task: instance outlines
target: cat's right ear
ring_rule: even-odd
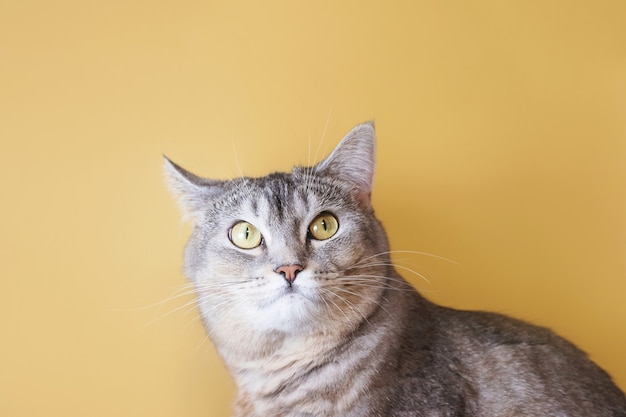
[[[326,175],[350,183],[352,193],[362,206],[366,207],[370,205],[375,163],[376,134],[373,122],[367,122],[355,127],[345,136],[328,157],[315,166],[315,172],[319,175]]]
[[[219,184],[222,182],[206,179],[198,176],[186,170],[173,162],[164,155],[164,168],[166,180],[169,188],[172,193],[177,199],[183,213],[183,218],[186,220],[190,218],[194,220],[200,216],[209,199],[219,191]]]

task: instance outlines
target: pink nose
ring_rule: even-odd
[[[298,264],[293,264],[291,265],[284,265],[279,267],[275,269],[275,272],[283,275],[284,278],[290,286],[296,278],[297,274],[302,271],[304,267]]]

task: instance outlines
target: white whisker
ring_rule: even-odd
[[[403,281],[397,280],[395,281],[401,282],[407,288],[402,288],[393,286],[387,282],[383,282],[374,280],[375,279],[387,279],[387,277],[372,275],[360,275],[356,276],[344,277],[334,280],[337,282],[345,284],[352,284],[357,285],[361,287],[390,289],[391,290],[403,292],[412,292],[415,290]]]
[[[358,261],[355,265],[359,265],[362,262],[364,262],[376,257],[403,253],[406,254],[411,254],[425,256],[435,258],[447,262],[458,265],[458,262],[438,255],[426,252],[407,250],[391,250],[389,251],[381,252],[367,257],[362,259]]]
[[[328,113],[327,117],[322,134],[320,141],[316,150],[316,152],[313,159],[316,161],[320,150],[326,136],[327,131],[330,121],[332,113],[332,106],[331,106]]]
[[[248,183],[246,177],[243,172],[240,164],[236,147],[234,139],[231,142],[237,171],[238,171],[240,181],[235,183],[239,190],[243,190],[244,195],[251,195],[251,187]]]
[[[359,266],[358,270],[359,269],[364,269],[384,266],[404,270],[413,274],[419,277],[429,284],[432,284],[428,278],[424,275],[418,272],[411,268],[407,267],[403,265],[388,263],[382,262],[380,263],[370,263],[365,265]]]
[[[335,290],[339,292],[347,293],[356,297],[358,297],[369,304],[375,304],[383,310],[395,321],[394,317],[384,305],[378,300],[374,300],[368,297],[366,297],[360,293],[351,291],[346,289],[342,287],[340,287]],[[363,319],[369,323],[369,321],[365,314],[362,314]]]
[[[356,308],[356,306],[346,298],[338,294],[338,288],[333,288],[333,291],[328,291],[326,288],[326,293],[330,293],[333,296],[338,298],[356,315],[361,317],[362,319],[367,320],[367,318],[365,314]],[[343,314],[347,322],[352,322],[348,316],[345,311],[341,308],[329,297],[329,300],[337,309],[339,311]],[[342,292],[347,292],[346,290]]]

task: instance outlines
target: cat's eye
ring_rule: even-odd
[[[249,223],[244,221],[241,221],[232,227],[229,234],[229,238],[234,245],[242,249],[252,249],[258,247],[262,242],[262,236],[260,232],[256,227]]]
[[[312,222],[309,227],[309,232],[312,238],[319,240],[325,240],[330,238],[335,235],[338,230],[339,226],[337,218],[332,214],[327,212],[323,212],[316,217]]]

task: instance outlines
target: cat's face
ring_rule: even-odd
[[[184,209],[194,220],[194,229],[185,253],[186,273],[196,286],[199,304],[209,332],[279,332],[290,333],[325,332],[354,327],[373,311],[384,287],[384,271],[388,263],[386,238],[369,204],[374,162],[374,133],[372,125],[366,124],[352,130],[330,156],[315,167],[294,169],[291,173],[279,173],[260,178],[241,178],[230,181],[213,181],[198,178],[170,162],[166,162],[170,184],[179,196]]]

